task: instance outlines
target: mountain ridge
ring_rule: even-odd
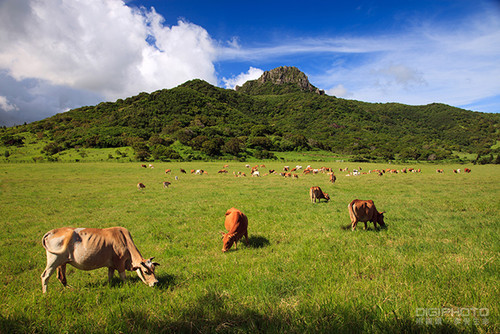
[[[395,158],[404,159],[431,160],[447,159],[453,156],[453,151],[481,154],[498,153],[500,115],[479,113],[436,103],[422,106],[412,106],[396,103],[372,103],[343,99],[317,93],[306,84],[307,77],[298,73],[294,78],[300,78],[300,86],[291,75],[285,81],[282,76],[263,75],[263,79],[246,94],[245,89],[231,90],[214,86],[200,79],[190,80],[174,88],[139,94],[128,98],[75,109],[30,124],[0,130],[1,143],[20,142],[12,139],[17,133],[30,132],[51,141],[58,151],[81,147],[115,147],[132,146],[138,153],[137,159],[157,158],[164,159],[176,157],[172,143],[177,142],[209,157],[232,156],[243,158],[250,155],[271,156],[264,152],[319,149],[362,157],[366,160],[381,159],[390,160]],[[272,83],[277,77],[282,83]]]

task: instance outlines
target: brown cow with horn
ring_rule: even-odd
[[[108,278],[110,282],[117,269],[121,279],[125,281],[126,275],[125,270],[135,271],[144,283],[154,287],[158,282],[154,273],[155,267],[160,264],[152,262],[153,258],[145,260],[135,245],[128,230],[122,227],[113,227],[104,229],[63,227],[49,231],[43,236],[42,244],[46,251],[47,259],[47,265],[41,276],[43,294],[47,291],[48,279],[57,269],[57,276],[62,285],[67,286],[66,275],[66,265],[69,264],[78,269],[85,270],[92,270],[108,266]]]

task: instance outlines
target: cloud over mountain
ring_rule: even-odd
[[[164,24],[163,17],[151,9],[130,7],[120,0],[93,1],[79,0],[68,1],[56,0],[40,1],[18,0],[4,0],[0,5],[0,80],[8,81],[16,87],[11,87],[10,95],[4,97],[10,104],[0,104],[0,118],[10,112],[10,118],[16,118],[14,111],[20,111],[18,105],[41,98],[37,93],[51,88],[53,94],[64,100],[68,90],[72,90],[72,95],[95,96],[90,101],[115,99],[130,96],[139,92],[173,87],[193,78],[199,78],[212,83],[217,83],[213,62],[215,58],[215,48],[212,39],[202,27],[181,20],[171,27]],[[78,106],[78,98],[63,106],[47,105],[51,113]],[[27,92],[26,85],[32,86]],[[30,113],[23,107],[24,113]]]

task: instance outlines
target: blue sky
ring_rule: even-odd
[[[91,105],[165,88],[172,88],[190,79],[199,78],[221,87],[231,89],[278,66],[295,66],[307,74],[312,84],[337,97],[372,102],[396,102],[419,105],[437,102],[482,112],[500,112],[500,4],[499,0],[379,1],[242,1],[132,0],[0,0],[0,125],[22,124],[84,105]]]

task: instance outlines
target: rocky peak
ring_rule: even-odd
[[[259,93],[265,87],[271,85],[286,85],[296,87],[298,91],[313,92],[320,95],[324,95],[324,91],[317,88],[310,83],[307,76],[296,67],[282,66],[263,73],[259,79],[246,82],[242,87],[236,86],[236,90],[248,93]],[[289,92],[287,89],[285,92]]]

